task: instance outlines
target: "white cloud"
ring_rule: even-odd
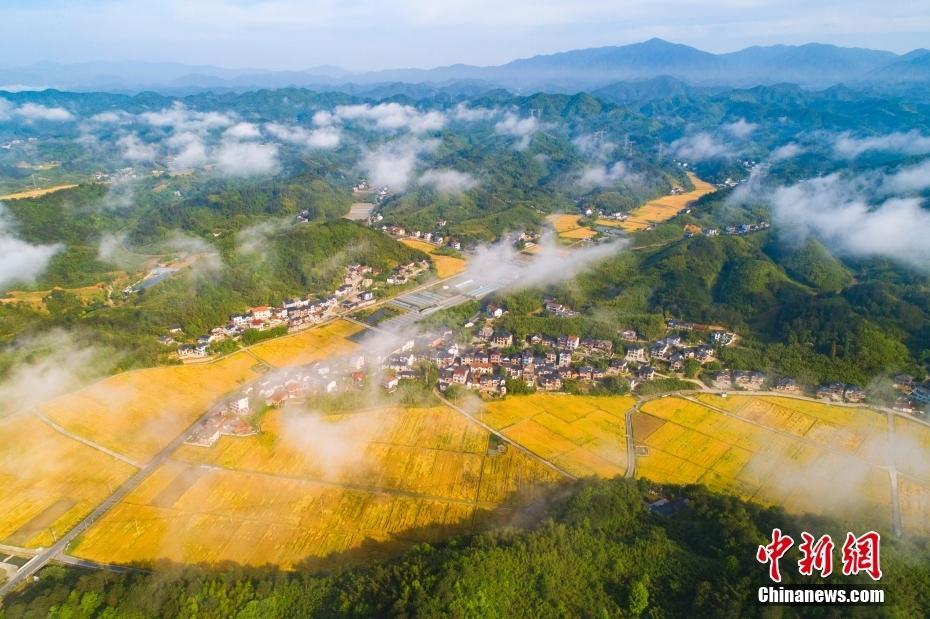
[[[14,110],[14,106],[11,102],[4,98],[0,97],[0,121],[5,121],[11,118]]]
[[[582,175],[577,182],[580,187],[587,189],[598,187],[614,185],[621,183],[635,183],[641,180],[639,175],[631,171],[627,165],[622,161],[618,161],[609,166],[605,165],[594,165],[585,167],[582,171]]]
[[[405,129],[415,133],[420,133],[437,130],[443,127],[446,121],[445,115],[438,111],[428,111],[422,112],[411,106],[392,103],[383,103],[373,106],[365,104],[342,106],[337,106],[334,111],[335,115],[344,120],[359,120],[371,123],[378,129],[392,131]]]
[[[61,245],[34,245],[17,237],[13,229],[13,224],[5,207],[0,202],[0,287],[4,287],[15,282],[22,283],[29,283],[44,272],[53,256],[61,249]]]
[[[274,144],[266,144],[251,142],[241,142],[225,141],[218,148],[215,155],[215,161],[218,171],[228,176],[246,176],[268,174],[276,172],[279,166],[278,157],[278,146]]]
[[[540,123],[536,117],[529,117],[523,118],[509,111],[504,118],[495,124],[495,132],[499,134],[518,138],[515,147],[519,150],[525,150],[529,145],[531,138],[540,128]]]
[[[421,175],[418,182],[422,185],[430,185],[436,188],[437,191],[444,193],[457,194],[474,188],[479,185],[478,181],[470,174],[450,169],[436,169],[428,171]]]
[[[698,161],[712,159],[729,156],[732,153],[728,147],[706,132],[701,132],[690,136],[683,137],[673,142],[670,147],[675,156],[681,159],[692,161]]]
[[[26,103],[6,113],[23,119],[27,122],[39,121],[56,122],[65,122],[74,120],[74,116],[67,110],[61,107],[47,107],[39,104],[31,103]],[[4,110],[0,110],[1,115]]]
[[[834,151],[836,155],[845,158],[855,158],[868,151],[881,151],[913,155],[917,155],[930,153],[930,136],[925,136],[915,129],[908,132],[897,132],[884,135],[860,138],[853,137],[851,133],[847,132],[838,136],[834,144]]]
[[[896,172],[883,178],[880,187],[880,191],[885,194],[906,194],[920,192],[930,187],[930,158],[918,164],[903,168]]]
[[[741,118],[733,122],[723,125],[723,129],[732,136],[739,139],[745,139],[758,128],[758,124],[749,122],[742,118]]]
[[[772,161],[778,161],[792,158],[804,152],[804,148],[794,142],[789,142],[773,150],[769,158]]]
[[[265,130],[270,134],[280,140],[294,144],[301,145],[311,148],[329,149],[337,147],[341,141],[341,131],[338,127],[326,126],[311,130],[298,126],[289,126],[277,123],[270,123],[265,126]]]
[[[329,126],[337,122],[338,118],[331,112],[324,110],[316,111],[312,118],[312,123],[317,126],[322,127]]]
[[[469,122],[475,122],[485,120],[489,120],[499,115],[500,111],[496,109],[480,107],[470,107],[463,103],[458,103],[453,111],[453,117],[457,120]]]
[[[121,148],[123,156],[128,160],[136,162],[147,161],[153,161],[157,156],[157,147],[152,144],[148,144],[144,142],[137,136],[133,134],[128,134],[121,137],[117,140],[117,145]]]
[[[244,122],[240,122],[226,129],[223,135],[228,139],[243,140],[257,139],[261,138],[261,132],[258,126],[252,123]]]
[[[168,166],[175,170],[186,170],[205,165],[209,160],[206,147],[202,138],[194,132],[182,132],[169,137],[164,143],[174,152]]]
[[[94,123],[101,124],[117,124],[131,120],[131,115],[121,110],[113,111],[102,112],[92,116],[88,120]]]
[[[234,124],[234,120],[230,115],[215,111],[201,112],[190,110],[178,101],[170,108],[166,108],[157,112],[146,112],[138,115],[142,121],[154,127],[169,128],[178,132],[203,132],[228,127]]]
[[[583,134],[571,140],[578,150],[584,154],[593,156],[598,159],[606,159],[616,149],[617,144],[593,134]]]
[[[848,181],[835,174],[829,176],[806,180],[791,186],[776,189],[769,198],[774,220],[782,236],[796,243],[814,234],[839,253],[858,256],[883,256],[923,270],[930,268],[930,211],[922,208],[920,199],[895,197],[875,204],[870,202],[855,179]]]
[[[401,139],[389,142],[372,151],[367,152],[363,157],[360,164],[372,185],[377,187],[386,186],[396,191],[404,190],[410,182],[420,154],[434,150],[438,145],[438,140]]]

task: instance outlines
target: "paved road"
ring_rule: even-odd
[[[189,433],[208,413],[208,409],[142,468],[120,486],[88,515],[47,549],[42,549],[18,571],[15,577],[0,586],[0,600],[30,578],[51,561],[60,559],[69,544],[96,522],[114,506],[140,485],[149,475],[169,458],[184,442]],[[81,562],[91,567],[91,562]]]
[[[632,423],[633,414],[639,410],[639,402],[625,413],[626,438],[627,448],[627,468],[624,477],[629,479],[634,477],[636,464],[635,459],[635,448],[633,432],[633,421]]]
[[[70,438],[96,450],[100,451],[110,456],[136,468],[142,468],[142,464],[125,456],[69,431],[36,409],[33,414],[56,431]]]

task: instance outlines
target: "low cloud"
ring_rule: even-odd
[[[5,206],[0,202],[0,288],[5,287],[13,283],[28,283],[33,281],[44,272],[52,258],[62,248],[60,244],[44,245],[35,245],[23,240],[16,234],[13,222]]]
[[[26,120],[27,122],[34,121],[61,122],[66,122],[74,120],[74,116],[67,110],[61,107],[48,107],[33,103],[26,103],[17,108],[14,112],[15,115]]]
[[[798,144],[794,142],[790,142],[773,150],[769,158],[772,161],[779,161],[792,158],[804,152],[804,149]]]
[[[257,125],[247,122],[240,122],[226,129],[223,135],[226,139],[241,140],[261,139],[261,131]]]
[[[169,162],[169,167],[175,171],[191,169],[205,165],[209,160],[206,146],[202,137],[193,131],[174,134],[166,139],[165,143],[173,152]]]
[[[669,146],[675,156],[680,159],[694,161],[699,161],[727,157],[732,154],[727,146],[706,132],[702,132],[678,139]]]
[[[925,136],[915,129],[908,132],[897,132],[880,136],[875,136],[859,138],[855,137],[849,132],[839,135],[834,142],[834,153],[841,158],[855,158],[866,152],[872,151],[889,152],[910,155],[917,155],[930,153],[930,136]]]
[[[418,182],[422,185],[429,185],[434,187],[438,191],[442,193],[457,194],[477,187],[480,183],[470,174],[450,169],[435,169],[428,171],[421,175]]]
[[[930,187],[930,158],[916,165],[903,168],[895,173],[885,176],[880,185],[880,190],[884,195],[895,194],[908,194],[922,192]]]
[[[551,232],[543,235],[532,257],[528,260],[508,242],[504,241],[477,250],[470,261],[468,268],[462,278],[472,280],[497,289],[516,289],[553,284],[574,278],[580,273],[628,248],[629,242],[625,239],[574,249],[567,249],[559,244]]]
[[[370,183],[375,187],[386,186],[396,191],[404,190],[412,179],[420,154],[434,150],[439,145],[437,140],[402,139],[392,141],[382,145],[372,151],[367,152],[362,158],[360,165],[365,172]]]
[[[216,129],[229,127],[235,122],[232,116],[217,111],[201,112],[191,110],[179,102],[170,107],[156,112],[147,112],[139,115],[140,120],[152,126],[171,129],[177,132],[184,132],[191,131],[200,133]]]
[[[593,134],[584,134],[573,139],[572,141],[576,148],[583,154],[595,157],[597,159],[602,160],[608,157],[615,151],[617,144]]]
[[[528,147],[533,136],[540,128],[539,120],[535,117],[521,117],[512,112],[508,112],[503,119],[495,124],[495,132],[499,134],[517,138],[515,145],[516,150],[524,150]]]
[[[158,150],[156,145],[144,142],[137,136],[133,134],[127,134],[117,139],[117,144],[121,150],[123,157],[129,161],[136,162],[152,161],[158,156]]]
[[[341,130],[337,127],[324,125],[316,129],[311,130],[298,126],[289,126],[277,123],[270,123],[265,126],[266,131],[274,137],[282,141],[310,148],[327,149],[336,148],[341,143]]]
[[[759,125],[755,123],[748,122],[743,117],[733,122],[723,125],[723,129],[732,136],[738,139],[745,139],[757,129]]]
[[[278,146],[274,144],[268,144],[253,142],[244,142],[224,141],[217,149],[215,155],[215,163],[218,171],[223,174],[231,176],[247,176],[269,174],[277,172],[279,168],[278,155]]]
[[[358,121],[366,121],[377,129],[390,131],[405,130],[415,133],[421,133],[440,129],[445,125],[446,117],[441,111],[421,111],[411,106],[390,102],[372,106],[367,104],[337,106],[334,111],[335,116],[343,120]]]
[[[609,165],[598,165],[588,166],[583,169],[581,176],[577,182],[578,186],[584,189],[591,189],[597,187],[610,186],[622,183],[635,183],[641,180],[640,176],[630,170],[626,163],[619,161]]]
[[[457,104],[452,113],[453,119],[468,122],[475,122],[485,120],[489,120],[499,115],[500,111],[498,109],[479,107],[470,107],[463,103]]]
[[[809,236],[816,236],[840,254],[869,257],[884,256],[926,272],[930,266],[930,212],[922,207],[920,199],[895,197],[875,203],[863,192],[861,183],[843,179],[837,173],[829,176],[806,180],[791,186],[776,188],[769,199],[774,220],[782,237],[790,242],[799,243]]]
[[[236,234],[236,249],[242,254],[250,256],[257,256],[263,259],[267,256],[266,251],[273,236],[293,224],[293,220],[278,219],[263,221],[243,229]]]

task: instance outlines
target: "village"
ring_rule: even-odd
[[[177,354],[183,360],[205,359],[211,355],[211,347],[226,340],[238,341],[249,331],[260,334],[264,332],[270,336],[297,332],[332,319],[340,315],[367,307],[376,303],[375,291],[376,279],[384,275],[383,286],[403,286],[415,280],[431,267],[426,259],[397,266],[388,274],[383,274],[367,265],[353,264],[346,267],[342,283],[331,295],[321,298],[310,297],[289,299],[276,306],[256,306],[243,313],[230,316],[226,324],[214,328],[198,338],[197,343],[178,345]],[[180,327],[172,327],[169,335],[161,336],[159,340],[164,346],[176,344],[172,336],[181,333]]]

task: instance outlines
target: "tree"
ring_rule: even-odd
[[[628,600],[628,609],[631,615],[636,616],[640,616],[647,608],[649,604],[649,593],[644,577],[634,582],[630,590]]]

